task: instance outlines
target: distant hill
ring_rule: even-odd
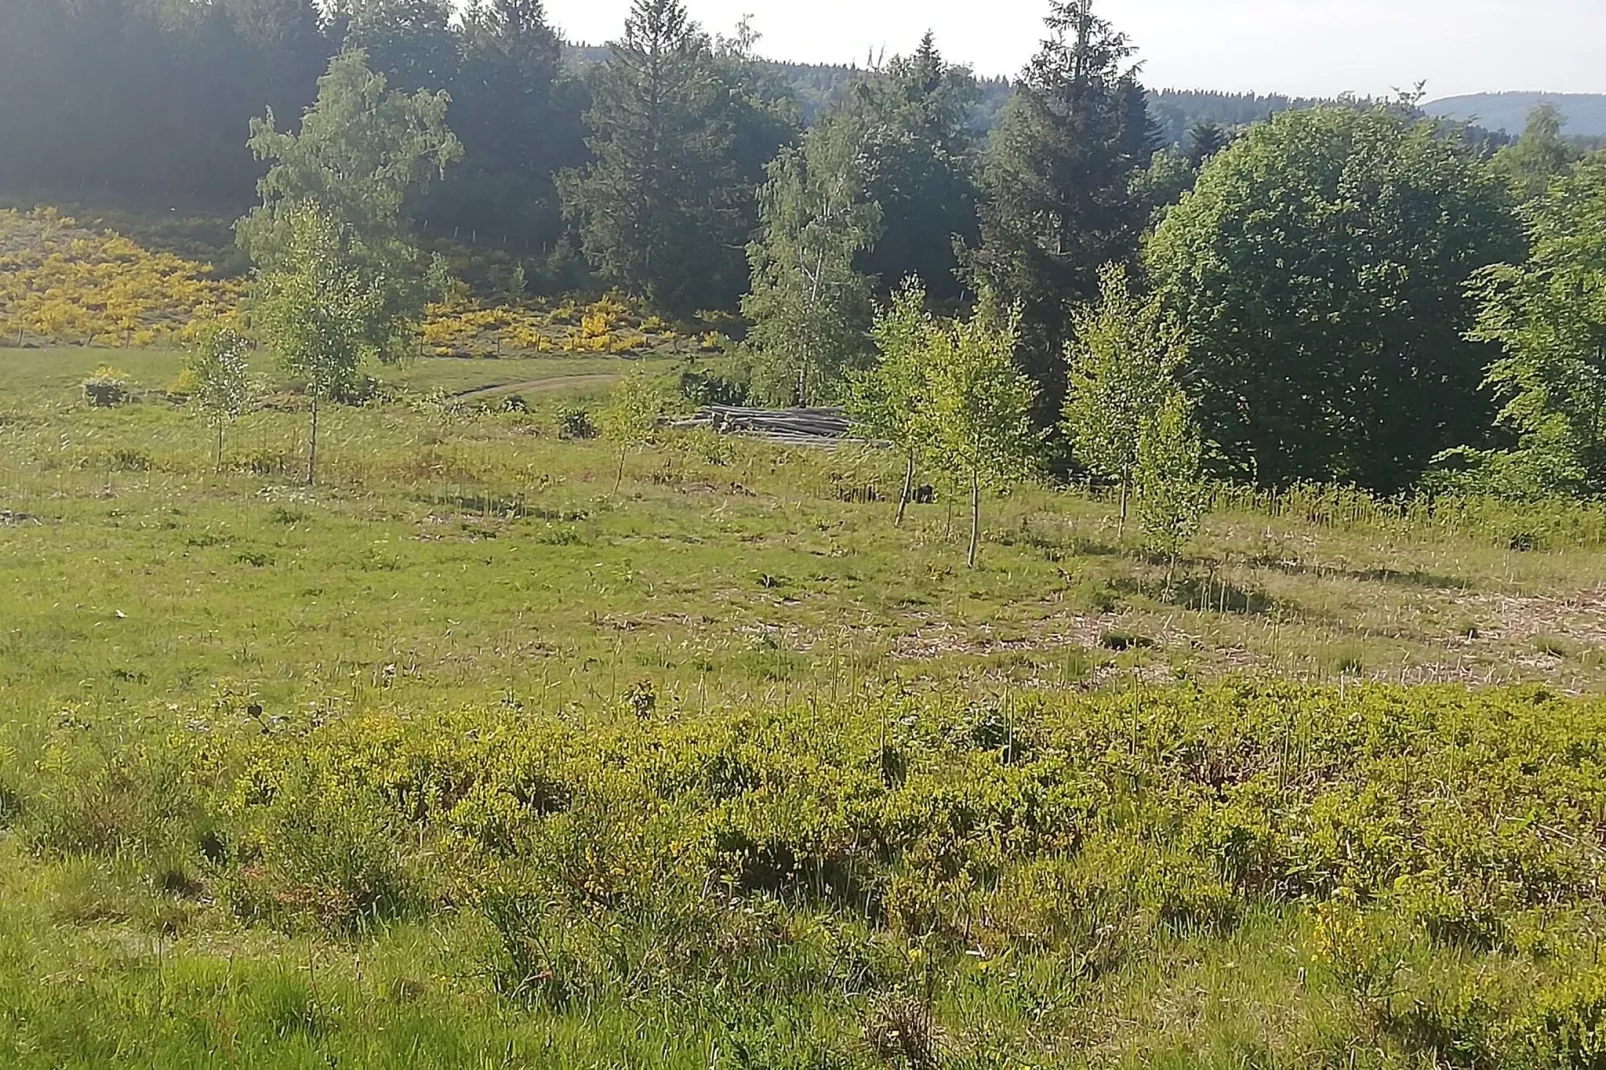
[[[1445,98],[1428,103],[1423,107],[1431,114],[1459,121],[1474,120],[1481,126],[1514,134],[1521,132],[1532,109],[1545,101],[1555,104],[1567,121],[1563,132],[1570,137],[1597,138],[1606,137],[1606,94],[1558,94],[1534,92],[1506,92],[1465,95]]]

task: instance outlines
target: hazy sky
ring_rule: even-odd
[[[1430,97],[1498,90],[1606,93],[1606,0],[1103,0],[1103,12],[1134,39],[1150,86],[1331,95],[1346,91],[1379,95],[1426,78]],[[711,31],[728,31],[743,12],[751,12],[763,37],[759,51],[776,58],[815,62],[862,62],[869,51],[908,52],[927,28],[934,30],[944,53],[987,74],[1015,74],[1037,46],[1045,0],[689,0],[691,15]],[[599,43],[618,35],[630,0],[547,0],[549,14],[568,39]]]

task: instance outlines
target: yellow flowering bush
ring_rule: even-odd
[[[31,338],[49,342],[128,347],[148,345],[164,338],[178,338],[194,319],[237,306],[244,287],[239,280],[215,279],[213,266],[146,249],[112,231],[92,232],[52,209],[42,208],[30,212],[0,211],[0,335],[16,344]]]

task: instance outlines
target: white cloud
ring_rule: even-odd
[[[1606,0],[1251,0],[1105,0],[1104,12],[1138,44],[1149,85],[1329,95],[1343,91],[1378,94],[1425,79],[1431,95],[1509,89],[1606,93]],[[764,37],[760,50],[778,58],[814,62],[862,62],[870,51],[907,52],[930,27],[944,53],[987,74],[1016,73],[1035,49],[1047,0],[813,0],[809,3],[772,0],[689,0],[691,14],[712,31],[727,30],[747,11]],[[549,15],[570,39],[600,42],[619,34],[630,0],[548,0]]]

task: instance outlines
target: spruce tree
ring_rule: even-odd
[[[1038,386],[1036,418],[1046,426],[1058,417],[1065,389],[1064,351],[1072,308],[1097,296],[1100,265],[1132,259],[1150,207],[1131,193],[1134,175],[1151,161],[1157,140],[1131,60],[1134,50],[1126,37],[1093,11],[1093,0],[1053,0],[1046,22],[1051,35],[1027,68],[994,136],[984,172],[980,246],[970,258],[973,273],[1005,301],[1022,306],[1020,363]]]
[[[1190,127],[1186,152],[1190,165],[1197,170],[1228,146],[1231,137],[1216,123],[1209,120],[1203,120]]]
[[[457,77],[451,87],[450,123],[464,144],[465,163],[434,191],[421,212],[427,219],[459,232],[522,239],[517,248],[533,248],[558,241],[564,229],[553,176],[556,172],[586,159],[581,111],[571,100],[562,76],[561,39],[548,21],[542,0],[474,0],[464,11],[459,38],[462,53]]]
[[[607,280],[675,315],[689,315],[718,301],[709,284],[726,270],[726,260],[740,257],[744,242],[742,194],[732,160],[733,133],[726,107],[729,92],[718,74],[710,42],[678,0],[635,0],[621,39],[612,46],[612,58],[593,75],[593,105],[586,115],[594,163],[560,177],[565,214],[576,224],[585,252]]]

